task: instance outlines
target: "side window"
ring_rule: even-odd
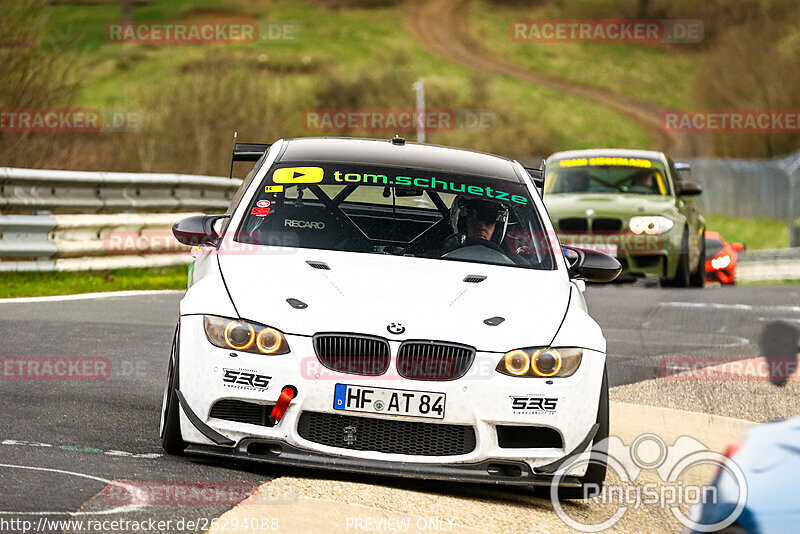
[[[224,226],[221,228],[220,235],[223,235],[227,230],[230,223],[233,212],[238,205],[254,179],[265,160],[268,156],[271,149],[270,147],[255,164],[243,181],[230,203],[225,213],[228,217],[225,220]]]

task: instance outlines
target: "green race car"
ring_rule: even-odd
[[[683,178],[677,167],[688,169],[687,165],[676,164],[661,152],[637,150],[595,149],[559,152],[549,157],[546,162],[544,200],[562,244],[600,251],[617,257],[629,277],[659,278],[663,286],[702,287],[704,283],[705,221],[698,211],[695,197],[703,192],[700,186]]]

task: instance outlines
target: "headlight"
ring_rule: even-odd
[[[629,229],[635,234],[639,235],[643,233],[649,235],[653,235],[662,234],[668,231],[674,226],[674,222],[669,218],[661,216],[638,216],[630,218]]]
[[[716,258],[712,259],[711,264],[714,269],[723,269],[729,266],[731,262],[730,256],[726,254],[726,255]]]
[[[578,368],[582,360],[582,348],[558,348],[544,347],[537,348],[516,349],[508,352],[498,364],[496,370],[504,375],[548,378],[553,377],[564,377],[571,376]]]
[[[290,352],[290,348],[283,334],[275,328],[252,323],[220,317],[205,315],[204,320],[204,326],[207,338],[214,345],[222,348],[258,354],[278,355]]]

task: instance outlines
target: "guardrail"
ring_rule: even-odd
[[[0,168],[0,272],[15,271],[91,270],[188,264],[193,260],[187,250],[172,237],[171,226],[179,219],[198,212],[220,212],[226,209],[241,183],[239,179],[193,175],[71,171]],[[747,252],[739,255],[738,277],[742,280],[778,280],[786,278],[800,278],[800,248]]]
[[[175,174],[163,174],[43,170],[0,167],[0,213],[29,213],[39,211],[70,213],[168,212],[205,211],[225,211],[242,180],[218,177]]]
[[[171,226],[180,219],[194,213],[169,213],[163,214],[54,215],[0,215],[0,271],[98,270],[131,267],[160,266],[190,263],[191,257],[188,253],[189,247],[179,244],[172,235]]]
[[[800,247],[783,249],[762,250],[740,253],[737,258],[737,278],[741,281],[769,281],[792,280],[800,279]]]
[[[793,248],[757,250],[753,251],[747,251],[739,253],[737,257],[737,262],[744,263],[774,261],[789,260],[800,261],[800,247]]]
[[[0,168],[0,272],[14,271],[95,270],[134,267],[151,267],[190,263],[192,259],[186,247],[177,243],[171,233],[171,226],[178,220],[191,214],[221,212],[226,209],[241,183],[239,179],[193,175],[71,171]]]

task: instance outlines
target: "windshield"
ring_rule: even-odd
[[[293,163],[276,164],[267,174],[248,206],[246,215],[234,239],[241,242],[277,246],[405,256],[551,270],[557,267],[541,220],[527,189],[522,183],[478,176],[457,175],[424,169],[381,167],[336,163]]]
[[[545,190],[547,194],[580,193],[620,193],[658,195],[664,196],[669,194],[669,187],[662,164],[658,161],[636,158],[619,158],[598,157],[594,158],[581,158],[558,160],[548,164]]]
[[[706,260],[710,260],[717,256],[724,248],[722,242],[716,239],[710,238],[706,238]]]

